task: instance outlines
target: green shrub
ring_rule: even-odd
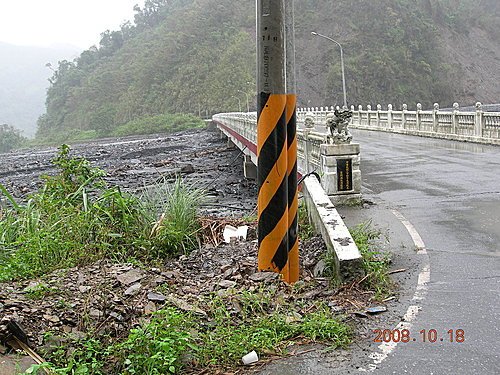
[[[25,205],[19,205],[1,184],[0,188],[12,207],[1,208],[0,225],[0,260],[0,281],[43,274],[55,269],[86,264],[105,258],[120,261],[134,259],[147,261],[161,257],[166,257],[189,251],[196,245],[198,225],[196,213],[202,193],[187,186],[179,179],[172,187],[163,187],[161,191],[166,200],[158,207],[142,203],[138,197],[122,192],[118,187],[109,187],[103,179],[104,171],[94,167],[85,159],[69,156],[69,146],[63,145],[53,162],[60,170],[55,176],[44,176],[44,186],[36,193],[31,195]],[[158,209],[162,214],[158,221]]]
[[[149,375],[172,374],[178,373],[183,366],[182,357],[190,351],[196,350],[193,339],[186,329],[187,323],[192,322],[191,318],[173,308],[167,308],[167,309],[156,312],[152,321],[132,330],[126,340],[115,347],[113,351],[115,356],[119,358],[123,361],[123,374]]]
[[[384,254],[377,250],[375,241],[380,238],[381,232],[373,227],[370,221],[359,224],[350,230],[352,236],[363,258],[363,267],[367,277],[363,282],[366,287],[375,290],[375,297],[378,299],[383,298],[389,294],[392,288],[392,283],[388,273],[390,261],[388,254]]]
[[[199,224],[197,220],[197,211],[201,203],[204,201],[206,193],[203,189],[198,188],[194,185],[188,185],[178,178],[171,186],[165,182],[159,183],[146,190],[141,199],[149,213],[150,219],[154,224],[150,233],[150,237],[153,241],[153,246],[150,253],[154,257],[163,257],[168,253],[173,254],[185,253],[197,246],[197,233],[199,229]]]
[[[93,337],[71,344],[75,349],[67,358],[64,348],[49,355],[50,362],[44,366],[59,374],[63,375],[76,374],[93,374],[97,375],[110,374],[142,374],[147,375],[183,373],[184,369],[189,367],[189,373],[193,372],[193,367],[199,369],[215,366],[222,370],[236,367],[240,362],[242,356],[253,350],[257,351],[260,356],[270,353],[285,354],[287,348],[294,340],[318,342],[322,342],[333,347],[346,347],[350,342],[351,328],[339,319],[333,316],[329,308],[324,304],[311,303],[307,309],[311,312],[304,312],[293,302],[282,305],[277,301],[276,290],[262,289],[255,292],[242,291],[232,295],[221,296],[214,294],[201,301],[208,316],[202,317],[180,311],[172,307],[167,307],[155,313],[150,320],[131,330],[126,338],[106,345],[110,337],[103,337],[99,340]],[[234,314],[233,303],[236,299],[241,305],[241,314]]]
[[[138,135],[175,132],[192,128],[197,128],[201,127],[205,124],[200,118],[187,114],[164,114],[150,117],[146,117],[131,121],[116,128],[110,135],[117,136]]]
[[[23,146],[27,141],[27,139],[21,135],[21,131],[17,129],[10,125],[4,124],[0,124],[0,153],[7,152],[13,149]]]

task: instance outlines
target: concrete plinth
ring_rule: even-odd
[[[251,158],[249,155],[245,155],[244,158],[243,164],[244,174],[245,178],[255,180],[257,179],[257,168],[253,163]]]
[[[339,205],[344,205],[359,204],[361,201],[361,182],[360,159],[360,149],[359,144],[353,143],[349,144],[322,144],[320,147],[321,160],[323,172],[322,184],[325,191],[333,203]]]
[[[228,149],[232,149],[236,148],[236,146],[232,139],[229,137],[227,137],[227,142],[226,146]]]

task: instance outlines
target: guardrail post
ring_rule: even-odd
[[[417,103],[416,108],[416,126],[418,131],[422,130],[421,129],[421,117],[422,105],[421,103]]]
[[[483,119],[484,117],[483,115],[482,106],[481,102],[477,102],[475,105],[476,112],[475,113],[475,136],[480,137],[484,136],[483,135],[484,123]]]
[[[458,130],[458,119],[459,105],[456,101],[455,103],[453,103],[452,122],[452,126],[451,133],[456,135]]]
[[[380,113],[382,109],[382,106],[379,104],[377,104],[376,109],[377,107],[376,119],[377,127],[380,127],[381,125],[381,118]]]
[[[435,133],[439,132],[438,131],[439,124],[438,119],[439,104],[434,102],[433,108],[432,114],[433,120],[433,132]]]
[[[392,112],[393,108],[392,104],[388,104],[387,119],[388,124],[388,128],[392,129],[393,125],[392,124]]]
[[[402,109],[401,119],[401,123],[402,129],[406,129],[406,120],[407,104],[403,104]]]

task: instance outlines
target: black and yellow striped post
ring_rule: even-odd
[[[286,116],[287,122],[287,157],[288,201],[288,261],[283,273],[283,277],[286,282],[291,283],[297,282],[299,278],[298,219],[298,201],[297,178],[297,148],[296,125],[296,94],[287,94]]]
[[[286,107],[287,139],[288,148],[287,155],[288,193],[288,262],[283,273],[284,280],[290,283],[298,281],[299,277],[299,260],[298,219],[298,202],[297,179],[297,148],[296,125],[296,105],[297,101],[296,92],[295,63],[294,11],[294,0],[285,1],[285,32],[286,44],[285,48],[286,58],[286,81],[287,103]]]
[[[271,270],[282,274],[288,262],[288,166],[287,157],[288,153],[286,111],[285,77],[284,20],[284,0],[257,0],[257,80],[258,102],[257,137],[258,177],[258,240],[259,244],[258,263],[259,270]]]

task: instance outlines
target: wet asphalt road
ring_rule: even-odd
[[[410,342],[399,344],[373,373],[382,374],[500,374],[500,147],[464,143],[368,131],[354,130],[354,141],[361,144],[363,188],[365,193],[383,201],[390,207],[397,209],[413,224],[425,243],[430,260],[431,277],[426,296],[412,328]],[[437,331],[436,342],[423,342],[421,330],[428,332],[433,329]],[[456,330],[464,330],[464,343],[450,342],[450,334],[455,340]],[[379,327],[390,329],[395,327]]]

